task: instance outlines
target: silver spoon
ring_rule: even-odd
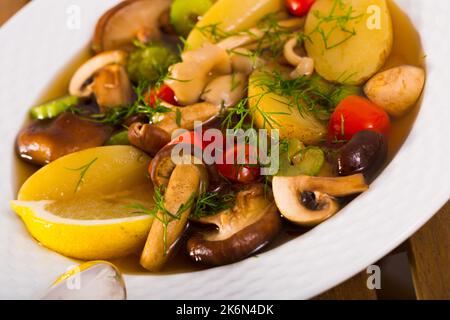
[[[85,263],[71,269],[61,276],[48,290],[41,298],[43,300],[126,300],[127,296],[125,283],[119,270],[111,263],[103,261],[95,261]]]

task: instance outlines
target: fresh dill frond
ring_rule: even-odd
[[[207,192],[198,197],[196,201],[194,209],[191,214],[191,217],[196,219],[207,216],[214,215],[224,210],[232,208],[235,202],[236,194],[232,192],[221,196],[218,192]]]
[[[98,159],[99,158],[96,158],[94,159],[85,165],[82,166],[78,168],[66,168],[66,169],[71,171],[80,172],[80,176],[78,181],[75,187],[74,192],[75,193],[77,193],[84,182],[84,179],[88,171],[92,166]]]
[[[171,222],[176,221],[181,219],[181,215],[189,209],[193,207],[195,200],[195,193],[191,195],[188,201],[179,207],[176,213],[173,213],[168,210],[167,209],[164,202],[164,190],[161,188],[155,188],[154,197],[153,199],[155,204],[153,208],[149,209],[142,204],[136,203],[126,206],[126,208],[134,210],[133,213],[136,214],[144,214],[149,215],[153,217],[162,224],[163,228],[163,235],[164,255],[168,255],[168,227]]]
[[[317,9],[311,13],[318,19],[318,23],[308,35],[309,37],[314,34],[319,34],[323,42],[325,50],[329,50],[341,45],[356,35],[356,28],[348,26],[350,22],[359,20],[365,15],[363,14],[355,15],[355,11],[351,5],[348,8],[343,14],[338,14],[337,10],[344,10],[346,5],[342,0],[334,0],[333,5],[330,11],[327,15],[322,15]],[[331,42],[331,38],[336,31],[340,31],[344,34],[343,38],[334,42]],[[325,23],[327,26],[327,31],[324,27]]]

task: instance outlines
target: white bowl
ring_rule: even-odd
[[[372,185],[370,190],[359,197],[333,218],[304,235],[276,249],[236,264],[199,272],[161,276],[137,276],[129,275],[125,277],[130,299],[265,299],[310,298],[338,284],[378,260],[418,230],[450,197],[450,171],[447,167],[450,154],[450,111],[448,94],[450,44],[446,39],[450,29],[448,15],[450,4],[449,0],[396,0],[397,4],[410,16],[421,36],[427,57],[428,78],[421,110],[410,135],[396,157]],[[47,1],[35,0],[3,27],[0,31],[0,94],[1,179],[0,258],[0,298],[33,298],[46,289],[56,277],[65,271],[73,262],[40,246],[31,238],[20,220],[9,208],[8,201],[14,198],[11,186],[12,174],[13,147],[15,136],[28,110],[61,71],[88,45],[96,21],[103,12],[114,5],[119,0],[104,0],[100,1],[78,0],[75,8],[72,0]],[[67,19],[78,7],[81,11],[81,29],[73,29]]]

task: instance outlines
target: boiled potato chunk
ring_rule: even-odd
[[[89,149],[79,152],[70,154],[55,161],[42,168],[29,178],[20,189],[17,200],[24,201],[55,200],[88,199],[101,198],[105,195],[121,194],[125,191],[148,185],[149,195],[152,190],[151,183],[146,174],[150,159],[146,154],[131,146],[110,146]]]
[[[393,42],[393,28],[390,14],[386,0],[317,0],[308,15],[305,27],[305,33],[311,38],[305,44],[308,55],[315,60],[315,69],[321,76],[330,81],[341,83],[356,85],[362,84],[379,70],[383,66],[391,51]]]
[[[208,30],[205,28],[203,33],[201,28],[216,25],[221,31],[230,32],[244,30],[255,26],[257,22],[269,14],[284,10],[284,5],[282,0],[218,0],[207,12],[197,24],[195,28],[191,32],[187,39],[186,46],[186,50],[191,50],[199,48],[207,41],[214,42],[208,35]]]
[[[289,138],[294,138],[299,140],[306,144],[315,144],[324,139],[327,132],[326,126],[322,122],[318,120],[311,114],[305,111],[302,114],[294,107],[289,106],[289,100],[285,97],[266,91],[266,88],[257,84],[253,79],[259,75],[256,73],[250,78],[249,85],[249,107],[251,111],[253,120],[258,128],[264,128],[268,130],[273,129],[278,129],[280,134],[280,139]]]

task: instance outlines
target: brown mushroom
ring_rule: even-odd
[[[174,149],[176,145],[180,146],[181,153],[174,155],[182,159],[186,159],[188,160],[182,162],[190,162],[204,165],[208,174],[208,187],[208,191],[217,191],[221,189],[222,185],[221,186],[222,181],[215,165],[208,165],[203,163],[201,159],[195,158],[196,155],[200,154],[201,150],[197,150],[195,146],[186,144],[179,143],[168,145],[163,148],[155,155],[150,164],[149,169],[152,182],[155,187],[167,186],[173,170],[177,165],[172,157]],[[187,150],[187,154],[183,153]]]
[[[189,216],[193,206],[193,201],[200,191],[205,180],[205,173],[203,167],[192,164],[177,165],[171,175],[164,197],[164,212],[160,210],[157,214],[157,217],[153,223],[148,236],[145,247],[142,253],[140,262],[143,267],[150,271],[159,271],[165,264],[170,257],[178,241],[185,230],[187,225]]]
[[[160,17],[170,8],[171,0],[127,0],[122,2],[105,13],[101,18],[97,24],[92,44],[92,47],[95,52],[118,49],[129,51],[133,50],[133,40],[137,39],[144,43],[161,38],[160,22]]]
[[[124,66],[116,64],[113,64],[105,67],[98,72],[94,78],[92,88],[96,98],[97,104],[99,105],[101,112],[105,113],[110,108],[126,106],[132,103],[134,99],[133,90],[130,80]]]
[[[206,125],[217,118],[220,114],[222,108],[221,106],[206,102],[204,102],[182,107],[176,107],[163,102],[163,105],[173,110],[170,112],[160,114],[153,120],[156,126],[162,129],[171,135],[176,131],[180,129],[191,130],[195,129],[195,122],[200,122],[204,125]]]
[[[334,197],[341,197],[361,193],[369,189],[362,174],[357,174],[352,176],[342,177],[315,177],[307,176],[285,177],[277,176],[273,178],[272,184],[275,201],[279,210],[284,217],[296,224],[304,226],[314,226],[324,221],[337,213],[340,208],[339,204]]]
[[[53,120],[41,121],[34,121],[19,133],[17,140],[17,151],[20,157],[34,164],[43,165],[47,164],[65,155],[82,150],[103,145],[111,135],[113,129],[108,126],[83,119],[69,112],[65,112]]]
[[[154,125],[150,124],[145,124],[138,122],[136,122],[129,127],[128,138],[131,144],[153,156],[163,147],[170,142],[171,136],[167,132],[160,128]]]
[[[124,65],[127,58],[127,54],[123,51],[117,50],[115,51],[110,51],[104,52],[95,56],[86,62],[76,71],[71,80],[69,86],[69,93],[74,96],[81,97],[89,97],[93,92],[93,88],[92,83],[88,83],[95,75],[98,72],[105,67],[109,65],[114,64]]]
[[[238,193],[235,206],[216,215],[198,219],[200,223],[213,224],[218,227],[218,231],[211,231],[203,233],[198,233],[188,240],[187,249],[190,256],[194,261],[213,266],[225,265],[239,261],[253,254],[265,246],[273,240],[278,233],[281,227],[281,221],[280,216],[273,200],[264,190],[264,186],[259,184],[251,186],[247,189]]]

